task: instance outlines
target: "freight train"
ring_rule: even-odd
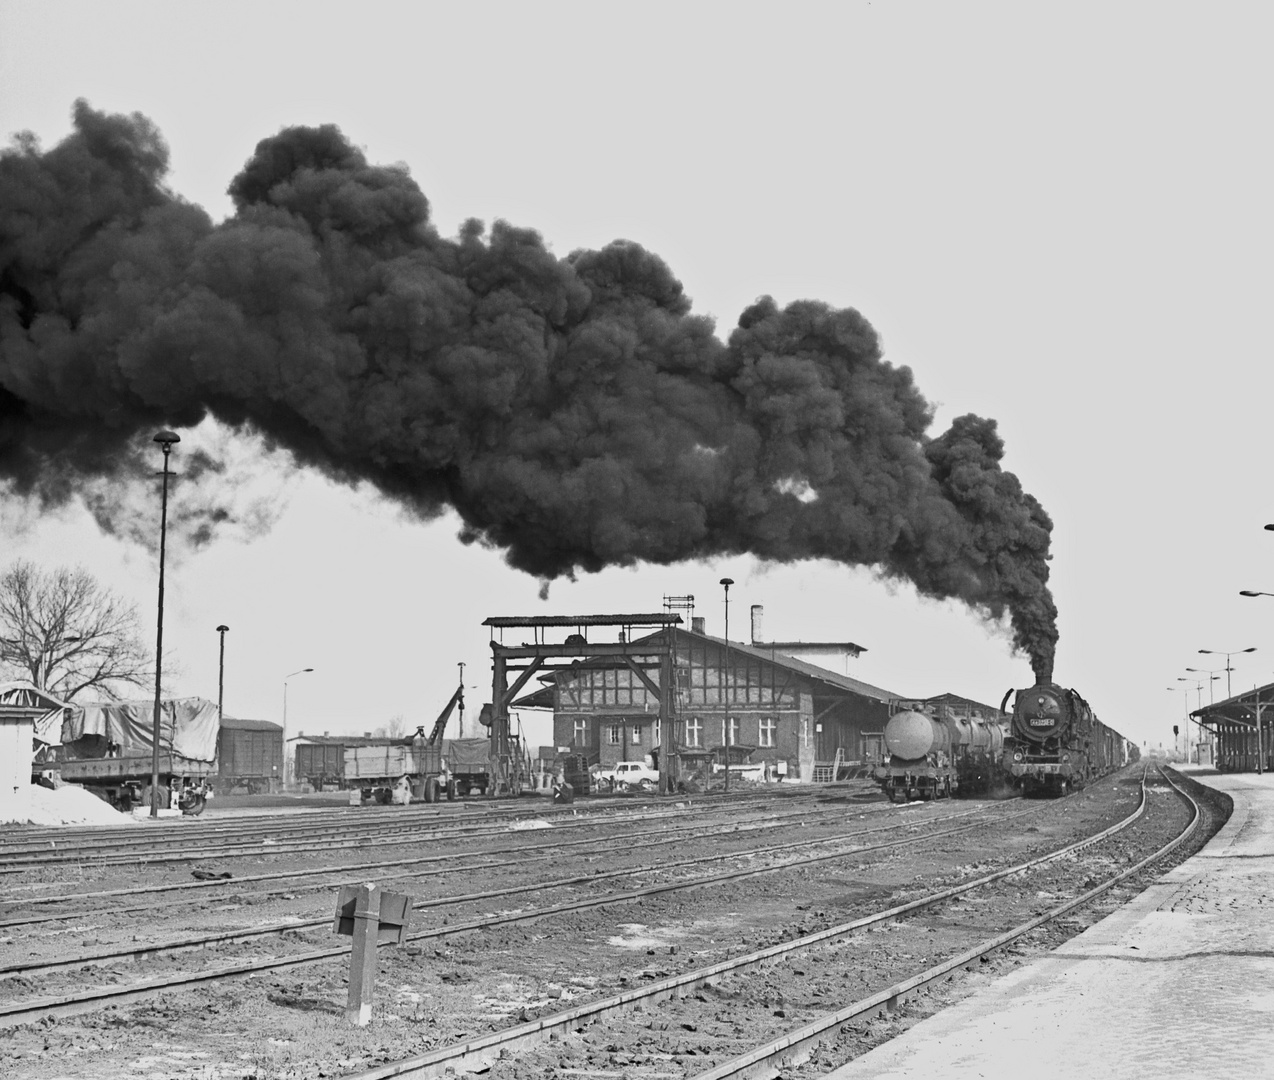
[[[1042,682],[1030,688],[1007,692],[1000,712],[1016,692],[1012,713],[1005,718],[957,717],[948,710],[935,710],[922,703],[908,703],[891,717],[884,731],[886,758],[872,773],[891,801],[980,793],[999,787],[1020,789],[1024,794],[1065,794],[1138,759],[1139,747],[1099,721],[1080,694],[1051,682]]]
[[[896,712],[887,723],[884,734],[886,759],[872,773],[891,801],[907,801],[914,797],[925,799],[986,792],[1002,777],[1002,759],[1006,742],[1007,726],[1004,721],[973,716],[957,717],[948,710],[937,710],[936,714],[914,707]]]
[[[1011,718],[1012,750],[1006,756],[1005,769],[1026,794],[1036,792],[1063,794],[1139,759],[1139,747],[1099,721],[1088,704],[1076,691],[1045,680],[1029,688],[1017,690]],[[1015,692],[1011,690],[1005,695],[1002,707]]]

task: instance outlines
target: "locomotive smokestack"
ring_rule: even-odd
[[[826,558],[912,583],[926,597],[960,599],[997,624],[1007,619],[1015,642],[1039,670],[1051,669],[1056,613],[1047,586],[1051,521],[1002,463],[1003,447],[993,420],[962,415],[941,435],[929,434],[934,412],[906,368],[886,363],[877,333],[859,312],[804,299],[782,307],[766,296],[745,310],[724,343],[661,258],[628,240],[558,258],[531,229],[469,221],[449,240],[431,226],[429,202],[403,166],[376,167],[334,126],[290,128],[262,141],[229,188],[237,213],[219,225],[166,189],[167,148],[146,118],[104,115],[79,102],[72,136],[45,153],[28,137],[0,156],[0,486],[45,505],[85,497],[105,526],[127,524],[122,500],[85,494],[94,483],[146,483],[150,469],[137,450],[154,426],[193,426],[209,415],[288,451],[297,462],[352,485],[365,481],[425,520],[455,509],[463,540],[501,548],[509,564],[543,581],[643,562],[662,564],[748,553],[775,562]]]

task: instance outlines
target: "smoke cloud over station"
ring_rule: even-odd
[[[111,489],[134,487],[156,471],[150,436],[160,426],[195,426],[209,416],[345,483],[366,482],[426,520],[454,508],[463,522],[462,539],[499,547],[512,566],[545,580],[615,566],[747,554],[782,562],[819,558],[867,566],[932,598],[958,598],[992,621],[1004,620],[1039,678],[1051,676],[1057,612],[1047,585],[1051,520],[1001,463],[1004,448],[994,421],[967,414],[932,436],[933,411],[906,368],[885,363],[877,333],[857,311],[804,300],[781,307],[766,296],[746,309],[724,343],[661,258],[628,240],[556,257],[534,230],[471,220],[450,240],[432,227],[428,201],[403,166],[374,166],[333,126],[287,129],[262,141],[229,188],[237,211],[221,224],[165,188],[168,148],[145,117],[102,114],[79,101],[72,134],[47,152],[26,135],[0,156],[0,489],[49,507],[84,497],[103,528],[124,528]],[[204,449],[181,463],[212,499],[187,509],[193,534],[207,538],[230,512],[214,493],[234,480],[218,453]]]

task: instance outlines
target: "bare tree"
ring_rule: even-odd
[[[400,713],[395,715],[390,718],[385,728],[386,735],[391,738],[400,738],[405,734],[407,727],[404,716]]]
[[[153,658],[141,641],[137,609],[114,594],[82,568],[43,571],[28,561],[18,561],[0,575],[0,670],[7,670],[68,701],[91,686],[114,698],[124,685],[145,686],[154,679]]]

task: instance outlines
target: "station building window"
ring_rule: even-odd
[[[698,717],[689,717],[686,722],[686,737],[687,745],[691,747],[702,747],[703,743],[703,721]]]
[[[612,745],[620,745],[622,742],[622,725],[615,724],[609,726],[609,743]]]
[[[759,745],[762,747],[774,747],[776,744],[777,720],[772,717],[764,717],[760,719],[759,734]]]
[[[577,718],[574,722],[574,742],[578,745],[586,745],[588,741],[588,723],[587,719]]]

